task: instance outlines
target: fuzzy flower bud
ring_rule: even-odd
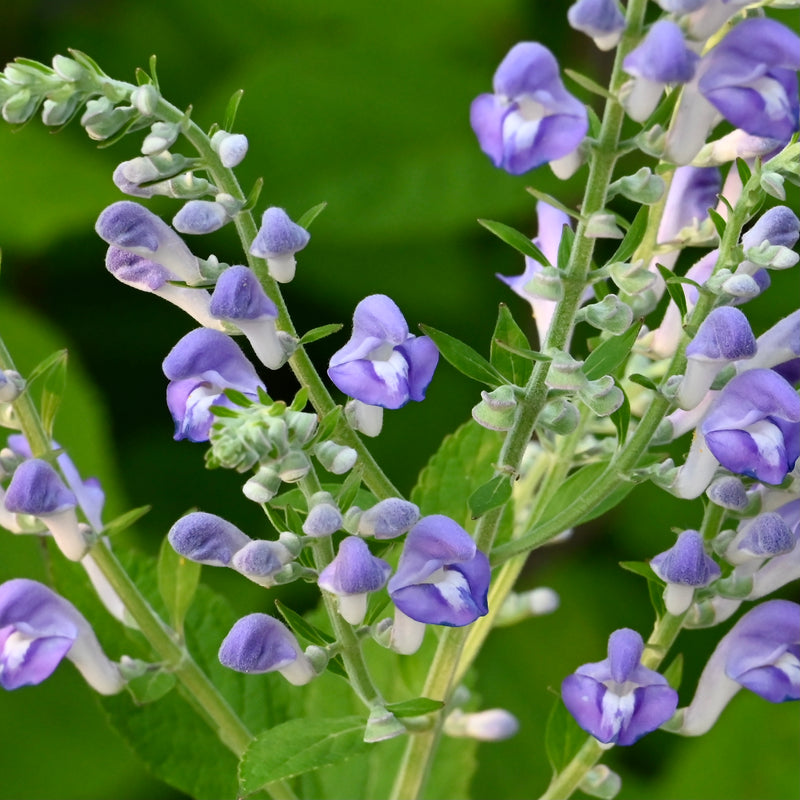
[[[296,263],[294,254],[305,247],[310,239],[310,233],[292,221],[283,209],[276,207],[271,207],[264,212],[261,227],[250,247],[250,253],[266,259],[269,272],[273,279],[280,283],[290,282],[294,278]]]

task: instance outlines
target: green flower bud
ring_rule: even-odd
[[[629,305],[620,300],[617,295],[609,294],[601,302],[587,305],[578,314],[596,328],[617,335],[621,334],[629,328],[633,320],[633,312]]]
[[[608,416],[619,408],[624,401],[624,395],[621,389],[615,385],[614,379],[607,375],[594,381],[588,381],[579,392],[580,397],[587,406],[599,416]]]
[[[587,380],[581,369],[584,362],[573,359],[569,354],[562,351],[557,351],[547,354],[552,356],[545,382],[549,388],[570,391],[576,391],[580,389],[586,384]]]
[[[638,260],[634,263],[616,262],[608,266],[610,277],[620,290],[629,295],[637,295],[651,288],[656,281],[656,275],[651,271],[646,269],[642,260]]]
[[[609,188],[609,198],[619,194],[641,204],[650,205],[661,199],[665,190],[665,182],[660,176],[656,175],[647,167],[642,167],[635,174],[623,177],[612,183]]]
[[[537,419],[537,424],[559,435],[567,435],[576,429],[580,419],[580,414],[576,406],[563,397],[556,397],[546,403]]]
[[[41,101],[39,96],[31,93],[28,89],[21,89],[14,94],[3,104],[2,111],[2,115],[6,122],[13,124],[21,124],[29,120],[36,111]]]

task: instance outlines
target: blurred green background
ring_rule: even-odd
[[[490,90],[492,72],[511,45],[523,39],[541,40],[558,54],[562,64],[604,79],[610,60],[566,26],[567,4],[505,0],[418,0],[387,5],[361,0],[285,3],[251,0],[182,0],[97,3],[86,0],[32,0],[5,8],[0,40],[2,64],[20,55],[46,62],[71,46],[91,54],[112,77],[127,80],[156,52],[162,89],[173,103],[194,108],[193,118],[205,127],[220,120],[232,91],[246,89],[235,129],[250,138],[250,153],[238,171],[246,190],[261,175],[266,180],[261,205],[283,205],[294,218],[321,200],[328,202],[286,295],[299,330],[330,322],[346,322],[360,298],[379,291],[394,297],[411,323],[426,322],[460,337],[485,353],[499,302],[506,302],[532,332],[528,307],[493,277],[522,271],[521,259],[477,225],[476,218],[500,219],[534,235],[534,201],[523,189],[531,183],[573,204],[579,199],[586,170],[562,185],[545,168],[519,179],[494,170],[480,151],[468,126],[468,104],[477,93]],[[0,330],[24,374],[55,348],[70,348],[70,383],[55,433],[86,475],[100,475],[108,494],[106,520],[131,507],[152,503],[153,509],[127,538],[132,546],[154,554],[171,523],[193,505],[226,516],[256,537],[263,528],[260,510],[240,497],[240,476],[203,470],[204,446],[173,442],[159,362],[193,323],[165,303],[118,284],[103,268],[105,246],[92,231],[97,214],[120,196],[109,178],[117,162],[137,154],[138,136],[107,149],[96,149],[76,123],[54,136],[36,120],[17,132],[0,126],[0,245],[4,254],[0,290]],[[644,486],[615,512],[577,532],[570,543],[535,554],[522,579],[524,586],[551,585],[563,598],[558,614],[494,633],[479,662],[478,688],[486,706],[501,705],[519,714],[522,732],[508,743],[483,746],[473,796],[520,799],[537,796],[549,779],[543,744],[544,721],[562,677],[583,662],[602,659],[609,632],[625,625],[647,634],[652,623],[643,580],[616,567],[619,560],[643,560],[672,544],[672,529],[698,525],[701,503],[681,503]],[[0,799],[168,798],[180,795],[152,779],[105,723],[101,709],[69,664],[43,685],[0,696]],[[754,696],[739,696],[712,733],[694,742],[657,732],[632,749],[614,751],[607,761],[624,774],[621,799],[784,798],[797,796],[797,706],[770,707]],[[444,434],[466,419],[480,389],[442,363],[426,401],[390,414],[373,449],[399,487],[407,491]],[[40,545],[29,537],[2,536],[0,578],[46,576]],[[797,305],[795,275],[774,275],[775,289],[749,306],[757,333]],[[686,657],[682,702],[686,702],[718,633],[685,633],[679,647]],[[263,591],[207,569],[203,579],[223,591],[240,614],[265,607]],[[231,230],[191,243],[196,253],[235,263],[241,258]],[[290,398],[295,384],[286,370],[266,377],[272,396]],[[345,341],[344,333],[311,346],[320,365]],[[155,200],[150,207],[170,219],[178,204]]]

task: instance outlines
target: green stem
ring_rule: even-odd
[[[240,759],[252,740],[252,735],[225,699],[193,659],[187,650],[179,644],[175,633],[165,625],[140,592],[106,543],[99,538],[89,551],[93,559],[158,657],[176,677],[189,696],[193,706],[199,711],[221,740]],[[34,457],[46,457],[52,454],[52,445],[45,431],[30,392],[26,388],[13,403],[16,416]],[[264,787],[275,800],[294,800],[295,796],[290,786],[282,781]],[[0,369],[14,369],[14,364],[4,342],[0,339]]]

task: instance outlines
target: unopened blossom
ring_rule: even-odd
[[[269,368],[276,369],[285,361],[286,355],[278,337],[275,322],[278,316],[278,310],[275,304],[267,295],[253,272],[245,266],[237,265],[227,268],[218,279],[211,299],[209,311],[214,318],[231,323],[237,326],[247,338],[260,361]]]
[[[166,357],[162,365],[163,372],[170,381],[167,390],[167,403],[176,427],[174,438],[199,442],[208,440],[213,418],[210,406],[233,406],[223,394],[224,389],[234,389],[255,400],[259,389],[265,389],[254,368],[231,338],[220,332],[201,328],[190,332],[179,341]]]
[[[180,280],[190,284],[195,284],[201,280],[198,261],[177,233],[162,220],[146,208],[132,201],[120,201],[106,208],[100,215],[95,226],[95,230],[101,238],[109,244],[128,251],[161,265]]]
[[[795,361],[800,357],[800,309],[780,320],[756,340],[756,354],[751,358],[736,364],[737,372],[743,372],[755,368],[772,368]]]
[[[288,533],[281,534],[279,541],[263,540],[259,539],[250,541],[235,552],[231,558],[229,566],[253,582],[266,587],[274,586],[277,582],[276,575],[288,564],[294,559],[295,555],[286,544],[294,545],[295,535]]]
[[[558,63],[552,53],[542,45],[534,42],[523,42],[514,46],[502,61],[494,75],[494,94],[482,94],[473,101],[470,111],[470,120],[482,150],[488,155],[494,165],[514,175],[520,175],[548,162],[558,161],[571,155],[583,141],[588,129],[588,118],[585,106],[565,89],[559,75]]]
[[[499,708],[494,708],[478,712],[464,712],[458,708],[453,711],[445,718],[443,730],[447,736],[458,738],[470,738],[480,741],[503,741],[514,736],[519,729],[519,723],[516,717],[507,710]]]
[[[779,248],[792,249],[797,242],[800,231],[800,221],[795,213],[786,206],[776,206],[763,213],[753,226],[742,235],[741,242],[746,257],[737,267],[736,274],[743,274],[755,275],[759,270],[761,266],[746,258],[749,251],[762,251],[766,249]],[[797,259],[797,253],[789,253],[788,263],[777,266],[779,268],[793,266]],[[768,264],[769,268],[775,268],[774,264]]]
[[[567,16],[571,27],[584,33],[592,38],[596,46],[601,50],[611,50],[618,44],[625,28],[625,18],[615,0],[578,0],[568,9]]]
[[[101,694],[115,694],[123,688],[124,684],[117,666],[106,657],[90,625],[78,610],[68,601],[40,583],[25,579],[14,579],[0,585],[0,685],[7,690],[40,683],[50,676],[64,657],[73,662],[89,685]]]
[[[211,297],[206,289],[177,285],[179,277],[160,264],[128,250],[111,245],[107,252],[105,262],[107,270],[122,283],[162,298],[183,310],[203,326],[221,330],[221,325],[209,312]]]
[[[179,519],[168,532],[168,540],[175,551],[180,555],[194,562],[215,566],[228,566],[234,554],[253,540],[233,524],[216,515],[204,512],[192,512]]]
[[[373,536],[377,539],[390,539],[395,538],[410,530],[420,517],[419,507],[415,504],[400,498],[386,498],[365,511],[360,516],[357,530],[359,535],[366,536]]]
[[[386,295],[371,295],[360,302],[355,309],[353,320],[353,332],[347,344],[331,357],[328,376],[339,389],[362,405],[357,414],[363,424],[358,427],[370,436],[379,433],[383,409],[398,409],[411,400],[422,401],[438,362],[439,352],[429,337],[410,335],[406,320],[395,303]]]
[[[695,589],[706,586],[719,577],[721,571],[715,561],[706,554],[703,538],[697,530],[686,530],[681,533],[672,548],[657,555],[650,562],[651,569],[667,584],[664,593],[664,599],[667,610],[670,614],[679,615],[688,609],[692,601]]]
[[[627,55],[623,62],[623,69],[635,78],[623,89],[622,102],[628,114],[635,120],[641,122],[647,119],[656,108],[667,85],[684,84],[692,79],[699,57],[687,47],[682,31],[677,24],[668,20],[658,20],[650,29],[641,44]]]
[[[216,150],[224,167],[231,168],[238,166],[247,154],[249,144],[246,136],[242,134],[234,134],[220,130],[215,133],[211,140],[212,147]]]
[[[210,233],[223,227],[230,219],[226,207],[219,202],[206,200],[188,200],[173,218],[172,225],[179,233],[194,235],[201,235]]]
[[[242,673],[255,674],[278,671],[293,685],[304,685],[317,676],[307,656],[301,649],[294,635],[283,623],[268,615],[261,613],[254,613],[239,619],[222,642],[219,652],[219,660],[225,666]]]
[[[270,276],[279,283],[288,283],[294,278],[296,267],[295,253],[304,248],[310,240],[310,235],[306,229],[291,220],[285,210],[277,207],[270,207],[263,214],[261,227],[251,245],[249,253],[266,259]]]
[[[701,324],[696,334],[686,348],[687,364],[685,374],[678,390],[677,401],[681,408],[688,409],[697,405],[709,390],[715,378],[726,365],[735,361],[752,358],[756,354],[757,344],[746,316],[739,309],[729,306],[722,306],[713,310]]]
[[[489,562],[466,531],[450,518],[442,515],[431,515],[421,519],[408,533],[396,573],[389,581],[388,591],[397,610],[392,636],[392,647],[403,653],[414,653],[421,643],[425,624],[433,624],[460,627],[471,623],[488,612],[487,598],[490,576]]]
[[[583,665],[563,681],[561,689],[563,701],[579,726],[603,743],[612,743],[624,746],[633,744],[643,736],[655,730],[672,717],[678,702],[678,695],[663,676],[641,664],[644,644],[640,634],[624,627],[611,634],[608,645],[608,657],[602,661]]]
[[[748,506],[749,500],[744,485],[740,479],[734,476],[723,476],[712,481],[706,491],[706,495],[714,504],[726,509],[736,511],[742,511]]]
[[[301,528],[306,535],[318,538],[330,536],[341,528],[343,520],[341,512],[329,492],[319,492],[311,497],[309,512]]]
[[[679,711],[677,732],[689,736],[701,735],[711,729],[727,704],[743,686],[769,702],[777,703],[800,699],[800,605],[784,600],[771,600],[757,606],[746,613],[720,641],[702,673],[693,699],[689,706]]]
[[[735,126],[750,134],[787,141],[800,127],[800,104],[796,71],[800,68],[800,37],[777,21],[767,18],[748,18],[736,25],[700,60],[694,77],[682,93],[674,123],[667,137],[666,156],[676,164],[687,164],[700,150],[720,114]]]
[[[48,529],[53,536],[59,548],[68,559],[75,561],[80,560],[88,551],[88,543],[79,525],[76,513],[77,499],[73,492],[69,490],[56,470],[45,460],[32,458],[23,462],[15,470],[5,495],[4,502],[6,510],[18,514],[27,514],[37,517]]]
[[[365,541],[357,536],[350,536],[341,541],[336,557],[331,562],[319,575],[318,584],[320,588],[337,596],[339,614],[352,625],[360,625],[366,615],[367,607],[368,593],[377,591],[385,585],[391,572],[391,566],[385,561],[372,555]]]
[[[759,563],[768,558],[791,552],[797,544],[797,538],[780,513],[768,511],[744,522],[740,527],[725,554],[726,559],[735,565],[753,560]]]

